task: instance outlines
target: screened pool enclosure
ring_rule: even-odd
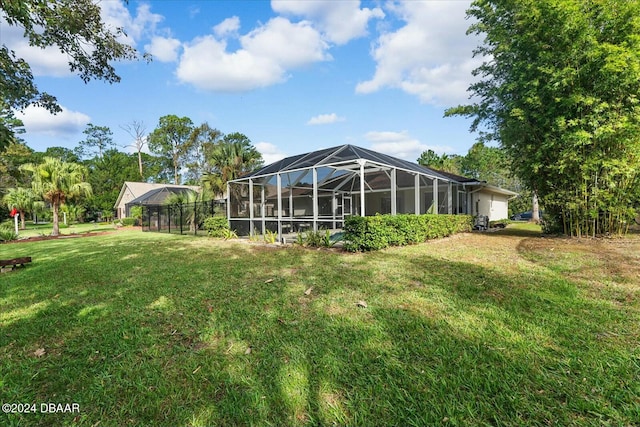
[[[469,185],[478,181],[463,178],[458,180],[420,165],[352,145],[343,145],[283,159],[246,176],[228,183],[227,200],[227,215],[231,226],[239,235],[264,234],[266,230],[278,233],[279,240],[284,235],[308,230],[339,229],[343,227],[345,218],[351,215],[399,214],[404,213],[416,214],[435,213],[443,214],[468,213]]]

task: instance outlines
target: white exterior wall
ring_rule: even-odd
[[[117,206],[116,211],[116,215],[119,220],[127,216],[126,209],[126,204],[138,197],[134,195],[129,188],[125,184],[125,188],[123,193],[122,198]]]
[[[494,221],[508,218],[508,196],[496,193],[485,191],[480,191],[473,194],[473,214],[476,214],[488,216],[489,221]]]

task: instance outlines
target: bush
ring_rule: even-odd
[[[18,237],[13,227],[2,225],[4,226],[0,226],[0,242],[16,240]]]
[[[444,237],[460,232],[470,231],[472,226],[472,217],[468,215],[435,215],[431,214],[421,215],[403,214],[405,215],[378,215],[371,217],[350,217],[345,220],[344,231],[345,249],[352,252],[361,251],[379,250],[391,246],[400,246],[418,243],[431,239]]]
[[[317,248],[324,247],[328,248],[332,247],[336,244],[337,240],[332,240],[330,230],[317,230],[319,231],[308,230],[303,234],[299,232],[295,243],[304,246]]]
[[[216,216],[208,217],[204,220],[203,224],[203,228],[207,231],[208,235],[212,237],[229,238],[235,234],[230,229],[228,221],[226,217]]]
[[[137,225],[137,220],[136,218],[132,218],[126,217],[128,218],[122,218],[121,221],[120,221],[123,226],[132,226]]]

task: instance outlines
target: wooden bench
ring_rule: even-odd
[[[4,272],[5,268],[9,268],[12,270],[18,267],[18,266],[23,267],[28,263],[32,262],[32,258],[30,257],[24,257],[20,258],[17,258],[5,260],[0,260],[0,271]]]

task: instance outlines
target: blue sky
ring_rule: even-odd
[[[97,80],[86,84],[68,71],[67,61],[57,49],[41,50],[27,46],[20,31],[0,21],[1,41],[31,63],[39,89],[55,95],[65,112],[54,116],[34,106],[16,115],[26,124],[25,142],[39,152],[52,145],[74,148],[81,139],[87,123],[111,127],[116,143],[125,147],[132,139],[121,127],[134,121],[142,122],[150,133],[163,115],[189,116],[196,125],[206,122],[224,133],[240,132],[248,136],[269,163],[285,156],[348,143],[372,149],[413,161],[427,148],[440,153],[465,154],[476,138],[468,132],[470,121],[460,118],[442,118],[445,108],[468,102],[466,89],[472,80],[471,72],[480,62],[471,55],[480,40],[465,34],[470,22],[464,18],[470,1],[409,0],[405,1],[292,0],[254,1],[140,1],[101,0],[103,18],[109,25],[123,27],[128,35],[123,41],[154,56],[152,61],[119,62],[115,66],[123,81],[113,86]]]

